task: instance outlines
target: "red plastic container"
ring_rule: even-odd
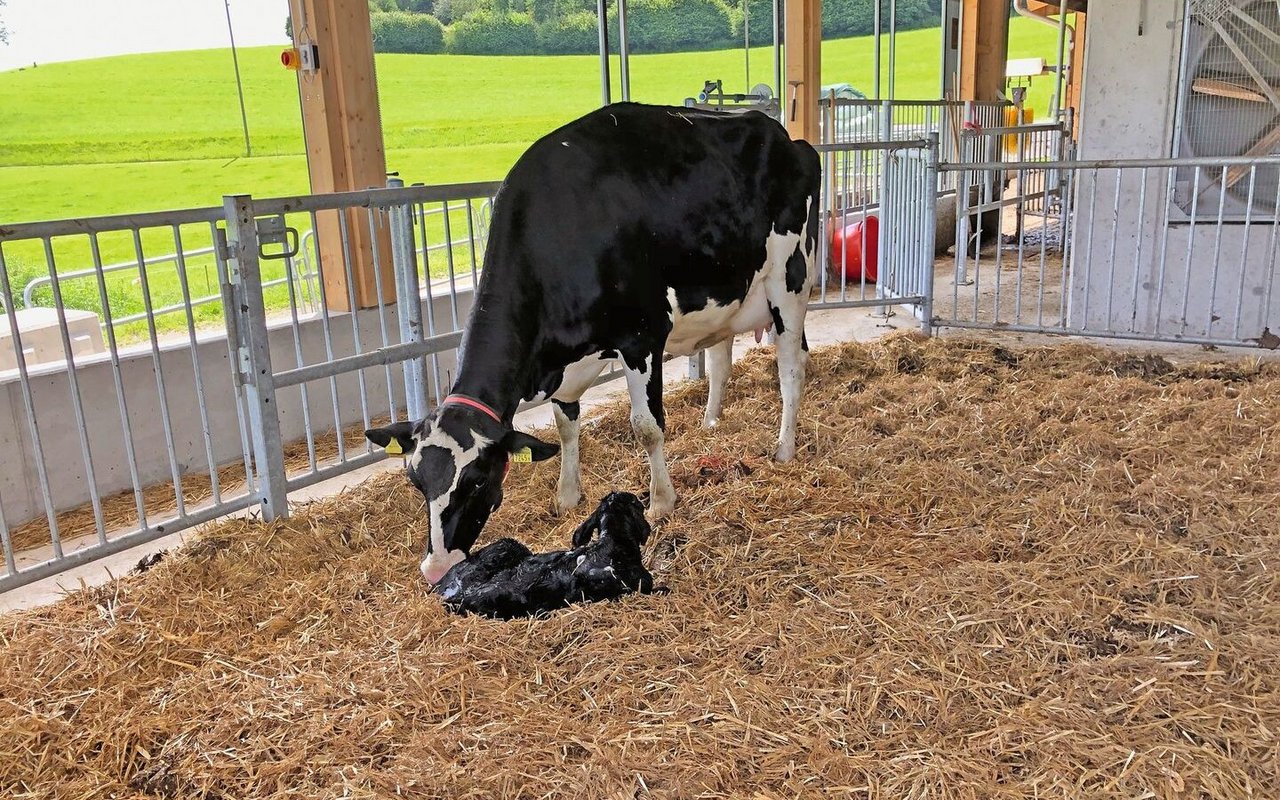
[[[842,271],[847,282],[858,282],[864,280],[868,283],[876,282],[878,274],[878,241],[879,221],[877,216],[869,215],[863,220],[846,226],[843,230],[835,231],[829,249],[832,272],[838,279]]]

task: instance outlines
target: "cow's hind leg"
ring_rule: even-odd
[[[580,404],[576,402],[565,402],[553,399],[552,403],[554,417],[561,444],[559,481],[555,509],[557,514],[563,514],[577,505],[582,497],[580,474],[579,440],[580,424]]]
[[[798,411],[805,381],[808,358],[808,346],[804,331],[809,293],[814,274],[815,237],[795,234],[783,236],[776,235],[770,239],[770,255],[775,264],[774,279],[767,286],[770,312],[773,316],[782,411],[776,459],[783,463],[795,458]],[[811,206],[808,225],[811,230],[817,229]]]
[[[708,397],[702,426],[710,428],[715,425],[721,415],[725,388],[730,374],[732,362],[733,336],[729,336],[723,341],[712,346],[706,350],[708,373]]]
[[[644,358],[643,363],[634,363],[628,358],[625,373],[631,404],[631,423],[636,436],[648,454],[651,477],[649,519],[654,520],[665,518],[674,508],[676,496],[665,462],[664,447],[665,417],[662,398],[662,351],[658,349]]]

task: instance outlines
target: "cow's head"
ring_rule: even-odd
[[[502,482],[511,459],[541,461],[555,455],[560,448],[505,426],[492,415],[464,405],[446,404],[418,423],[402,422],[364,432],[372,443],[407,457],[407,476],[428,502],[430,529],[420,570],[431,585],[437,584],[451,567],[466,558],[492,512],[500,506],[503,497]]]

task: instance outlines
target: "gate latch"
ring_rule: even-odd
[[[299,237],[296,229],[288,226],[283,215],[274,215],[255,219],[255,224],[258,240],[259,257],[263,259],[275,260],[292,258],[298,254],[299,248]],[[268,253],[268,246],[278,246],[284,249]]]

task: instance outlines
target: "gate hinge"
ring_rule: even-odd
[[[237,348],[238,366],[238,370],[242,381],[246,381],[252,377],[252,368],[249,348],[246,346],[241,346]]]
[[[224,228],[216,228],[214,247],[218,258],[225,264],[228,284],[233,285],[240,284],[240,275],[238,260],[233,255],[231,243]]]

